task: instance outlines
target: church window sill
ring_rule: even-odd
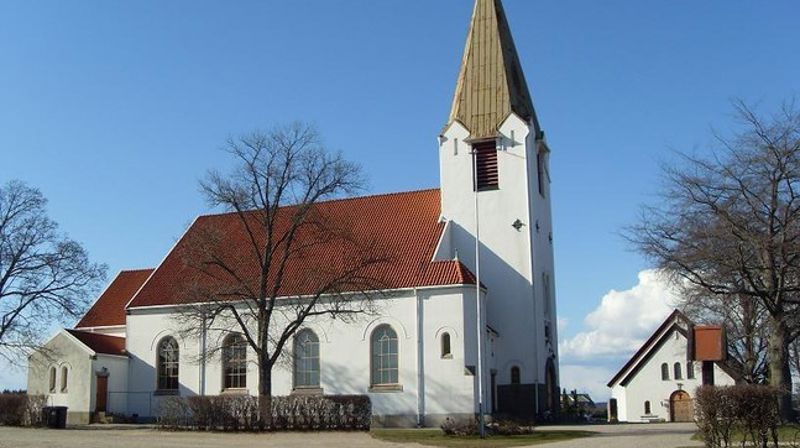
[[[378,385],[372,385],[369,389],[369,393],[393,393],[402,392],[403,388],[402,384],[382,384]]]
[[[153,392],[154,397],[155,396],[175,396],[179,395],[179,390],[157,390]]]
[[[324,390],[320,387],[295,387],[292,391],[292,395],[324,395]]]
[[[223,389],[221,393],[224,395],[247,395],[249,392],[247,388],[225,388],[227,389]]]

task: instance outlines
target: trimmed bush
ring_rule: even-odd
[[[9,393],[7,394],[0,394],[0,425],[9,426],[37,426],[41,425],[42,414],[41,409],[46,403],[46,397],[39,395],[28,395],[20,393]]]
[[[781,422],[778,406],[778,400],[782,393],[779,389],[767,386],[751,385],[738,385],[725,387],[703,386],[697,389],[695,403],[696,420],[706,446],[710,448],[725,448],[736,445],[746,446],[751,445],[763,447],[771,446],[778,448],[778,428]],[[734,440],[735,436],[744,440]]]
[[[371,417],[371,402],[367,396],[290,396],[272,398],[272,406],[273,430],[369,430]],[[234,396],[220,396],[166,397],[161,402],[158,421],[163,429],[188,429],[214,431],[249,431],[257,429],[258,415],[258,398],[250,395]]]

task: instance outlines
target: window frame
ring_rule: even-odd
[[[521,368],[515,365],[510,368],[510,384],[513,385],[520,385],[521,383]]]
[[[673,366],[673,376],[675,380],[683,380],[682,367],[681,363],[679,362],[675,362]]]
[[[223,340],[221,349],[222,359],[222,390],[226,391],[247,390],[247,350],[248,346],[247,342],[241,334],[233,332],[227,335]],[[232,372],[235,368],[236,372]]]
[[[670,368],[668,363],[665,362],[661,364],[661,377],[662,381],[669,381],[670,379]]]
[[[178,394],[180,387],[180,347],[177,340],[171,336],[164,336],[158,343],[156,347],[156,394]],[[172,359],[161,359],[167,344],[171,345]]]
[[[68,391],[68,368],[65,364],[61,367],[61,371],[60,392],[63,393],[67,393]]]
[[[648,400],[644,402],[644,411],[645,415],[651,415],[652,413],[651,402]]]
[[[56,366],[51,366],[49,370],[49,392],[52,393],[56,393],[57,387],[57,370]]]
[[[370,389],[374,391],[389,390],[402,390],[402,386],[399,375],[400,371],[400,342],[397,331],[389,324],[381,324],[374,329],[370,336]],[[385,346],[389,349],[387,352],[377,352],[376,348]],[[389,360],[389,367],[383,367],[385,358]],[[388,381],[384,381],[383,374],[389,375]],[[387,340],[382,337],[378,341],[377,336],[388,336]],[[394,357],[394,366],[392,366],[391,358]],[[394,352],[390,351],[394,343]],[[376,374],[382,376],[377,379]],[[376,367],[376,362],[381,365]],[[379,334],[384,331],[383,335]]]
[[[696,377],[694,369],[694,363],[692,360],[688,360],[690,361],[687,361],[686,370],[687,375],[686,376],[688,380],[692,380],[696,379]]]
[[[295,334],[293,343],[294,353],[293,367],[292,372],[294,389],[307,389],[314,390],[321,389],[321,369],[320,340],[317,334],[311,329],[305,328]],[[301,354],[300,349],[304,344],[301,338],[304,336],[311,337],[305,341],[305,345],[311,343],[313,348],[310,355],[301,358]],[[302,353],[308,355],[308,349],[303,346]],[[316,375],[316,382],[312,381]],[[311,381],[304,381],[310,377]],[[300,369],[301,365],[307,368]]]
[[[440,353],[442,359],[453,359],[452,350],[452,338],[449,332],[444,332],[440,338]]]

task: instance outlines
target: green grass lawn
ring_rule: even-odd
[[[800,425],[794,424],[789,425],[782,425],[778,429],[779,442],[800,442]],[[740,432],[735,432],[732,437],[732,442],[742,442],[744,434]],[[695,440],[703,441],[702,434],[698,432],[691,438]]]
[[[462,437],[448,436],[438,429],[378,429],[370,431],[371,436],[380,440],[396,443],[416,443],[429,446],[461,448],[500,448],[533,445],[562,441],[592,436],[597,433],[586,431],[537,431],[532,435],[510,436],[492,436],[482,440],[478,437]]]

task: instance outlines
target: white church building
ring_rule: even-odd
[[[487,413],[530,415],[558,411],[559,395],[558,347],[550,196],[549,150],[534,107],[500,0],[476,0],[449,118],[438,140],[440,188],[343,199],[318,204],[331,216],[348,213],[363,217],[358,230],[374,237],[399,256],[381,268],[388,289],[380,300],[379,314],[348,322],[321,315],[308,320],[293,338],[304,354],[277,367],[273,374],[273,394],[365,394],[371,399],[376,426],[436,426],[447,417],[473,417],[481,401]],[[239,393],[257,395],[258,381],[254,355],[233,327],[194,338],[183,335],[178,317],[183,295],[192,276],[184,255],[199,231],[225,228],[226,245],[232,252],[244,246],[232,214],[200,215],[155,269],[120,272],[74,329],[60,331],[47,345],[56,356],[33,355],[29,361],[28,392],[47,394],[52,404],[69,406],[68,423],[81,423],[103,414],[156,417],[162,397]],[[286,295],[299,298],[303,293],[303,268],[295,266]],[[210,358],[202,356],[212,343],[232,348],[238,356]],[[483,385],[478,388],[476,372],[483,371]],[[477,298],[476,275],[479,271],[481,288]],[[478,338],[484,358],[478,360]]]
[[[612,378],[607,385],[612,390],[608,406],[609,422],[686,422],[694,420],[693,398],[698,387],[702,385],[726,386],[735,384],[735,375],[726,365],[726,345],[724,329],[719,326],[697,326],[682,312],[675,310],[655,331],[641,347]]]

